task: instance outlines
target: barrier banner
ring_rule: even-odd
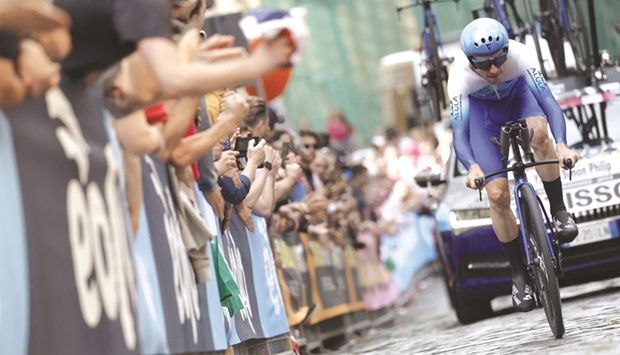
[[[397,300],[400,294],[393,281],[387,268],[379,258],[378,253],[378,248],[375,236],[369,232],[360,232],[357,237],[358,241],[365,244],[364,248],[357,250],[359,265],[361,265],[360,272],[360,281],[362,288],[362,293],[367,310],[373,311],[392,306]]]
[[[307,261],[307,256],[305,247],[300,233],[295,232],[291,233],[287,233],[286,235],[285,241],[290,247],[294,253],[293,256],[295,256],[299,270],[300,277],[303,284],[303,296],[307,305],[311,305],[314,301],[312,282]]]
[[[26,354],[28,349],[29,308],[28,249],[22,205],[20,184],[10,124],[4,113],[0,109],[0,197],[0,224],[2,228],[0,235],[0,259],[2,263],[0,270],[0,354]]]
[[[121,193],[118,161],[110,144],[101,108],[102,88],[97,84],[86,86],[63,77],[60,88],[50,89],[43,98],[28,98],[19,106],[6,110],[1,130],[3,150],[1,168],[2,181],[16,190],[2,195],[0,223],[3,229],[0,239],[2,250],[16,253],[8,258],[3,251],[0,284],[0,354],[42,353],[65,354],[117,354],[138,353],[135,312],[136,298],[134,272]]]
[[[207,304],[211,325],[210,330],[213,340],[214,346],[213,350],[224,350],[228,348],[228,344],[224,322],[225,313],[220,301],[221,297],[218,286],[216,275],[213,275],[213,279],[205,284],[207,293]],[[201,193],[196,186],[196,191],[201,210],[210,231],[215,232],[215,242],[218,242],[218,238],[221,238],[220,227],[219,221],[212,208]],[[208,248],[213,266],[215,258],[212,252],[212,248]],[[215,273],[214,269],[211,270]]]
[[[342,248],[338,246],[332,241],[330,241],[330,247],[329,254],[331,258],[331,262],[333,270],[333,276],[335,280],[336,284],[336,291],[338,294],[340,299],[344,300],[346,304],[350,305],[352,299],[349,292],[348,285],[346,265],[344,260],[345,256]]]
[[[315,236],[300,232],[300,236],[306,252],[306,260],[310,275],[313,298],[313,302],[319,306],[319,308],[309,321],[310,326],[316,324],[324,320],[336,317],[345,314],[349,312],[347,283],[342,276],[345,273],[337,271],[338,266],[334,266],[333,250],[337,247],[332,243],[329,250],[319,243]]]
[[[156,272],[166,333],[167,346],[170,352],[179,353],[209,351],[215,349],[207,304],[207,291],[204,284],[196,284],[194,273],[181,238],[180,227],[172,198],[167,175],[167,169],[164,164],[146,155],[142,160],[142,168],[144,199],[144,206],[147,223],[141,225],[148,228],[155,267],[151,272]],[[211,301],[220,303],[219,299]],[[139,238],[145,236],[140,233]]]
[[[245,227],[233,208],[228,226],[221,237],[221,250],[224,255],[232,273],[233,277],[239,288],[245,308],[238,312],[228,320],[230,322],[228,328],[229,333],[228,340],[230,345],[235,345],[249,339],[258,338],[264,338],[258,312],[258,304],[256,298],[251,296],[254,289],[254,280],[252,276],[251,250],[249,245]]]
[[[234,330],[229,337],[229,343],[233,345],[251,339],[268,338],[288,332],[289,330],[274,265],[264,219],[253,216],[255,232],[250,232],[241,221],[234,208],[229,224],[221,240],[224,254],[236,282],[246,303],[246,307],[235,314],[231,320],[231,326]]]
[[[157,271],[156,261],[154,256],[146,212],[143,204],[140,211],[139,228],[136,234],[134,248],[134,258],[136,274],[138,305],[138,327],[140,346],[141,352],[145,354],[166,354],[171,352],[168,347],[163,307]]]
[[[305,285],[302,273],[308,275],[305,260],[299,260],[295,247],[294,241],[300,242],[297,233],[289,232],[282,235],[274,231],[275,244],[281,261],[281,269],[277,270],[282,296],[286,311],[288,323],[291,327],[300,324],[307,315],[309,310],[308,301],[311,300],[306,292],[310,287],[309,283]],[[298,245],[303,248],[301,244]]]
[[[344,260],[347,279],[347,286],[349,293],[349,308],[351,312],[361,311],[365,309],[365,304],[363,299],[361,283],[360,285],[359,267],[357,255],[351,245],[347,243],[344,252]]]
[[[435,223],[432,216],[420,216],[415,213],[410,212],[404,222],[399,223],[399,232],[395,235],[382,237],[381,242],[381,254],[382,260],[386,262],[390,260],[393,266],[392,276],[397,287],[400,292],[404,292],[409,288],[415,274],[426,264],[432,261],[436,258],[436,254],[433,237],[435,228]]]
[[[249,241],[252,258],[252,271],[255,282],[255,296],[260,307],[258,309],[265,339],[288,333],[289,329],[282,299],[282,294],[279,285],[266,223],[264,218],[252,215],[255,231],[246,230]]]

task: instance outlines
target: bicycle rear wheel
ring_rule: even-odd
[[[525,185],[519,189],[519,202],[521,206],[522,216],[523,220],[521,221],[525,230],[528,249],[532,263],[532,268],[531,272],[539,300],[541,300],[550,327],[555,337],[559,339],[563,336],[565,330],[563,321],[561,300],[558,283],[547,236],[545,224],[542,218],[537,199],[529,186]]]

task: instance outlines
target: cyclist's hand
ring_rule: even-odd
[[[475,182],[476,177],[477,178],[482,178],[483,182],[483,187],[484,185],[484,174],[478,164],[474,164],[469,168],[466,181],[466,186],[472,189],[477,189]]]
[[[566,144],[558,144],[557,147],[558,158],[560,163],[561,167],[565,169],[568,169],[568,167],[564,165],[564,159],[569,157],[572,161],[572,167],[574,167],[579,159],[578,155],[571,150]]]

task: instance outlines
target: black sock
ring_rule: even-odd
[[[519,243],[519,238],[517,238],[511,242],[505,243],[501,243],[502,246],[510,264],[512,271],[513,275],[518,273],[525,272],[527,269],[522,257],[521,249]]]
[[[550,212],[553,217],[558,211],[566,211],[563,199],[563,192],[561,179],[559,176],[556,180],[548,182],[543,180],[544,189],[549,200],[550,208]]]

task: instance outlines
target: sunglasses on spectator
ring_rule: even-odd
[[[304,144],[304,147],[308,149],[312,148],[316,148],[317,146],[317,144]]]
[[[499,55],[491,58],[483,59],[478,60],[471,57],[469,58],[470,62],[476,69],[483,70],[490,70],[493,65],[498,68],[502,66],[507,60],[507,56],[508,48],[504,48],[503,52]]]

